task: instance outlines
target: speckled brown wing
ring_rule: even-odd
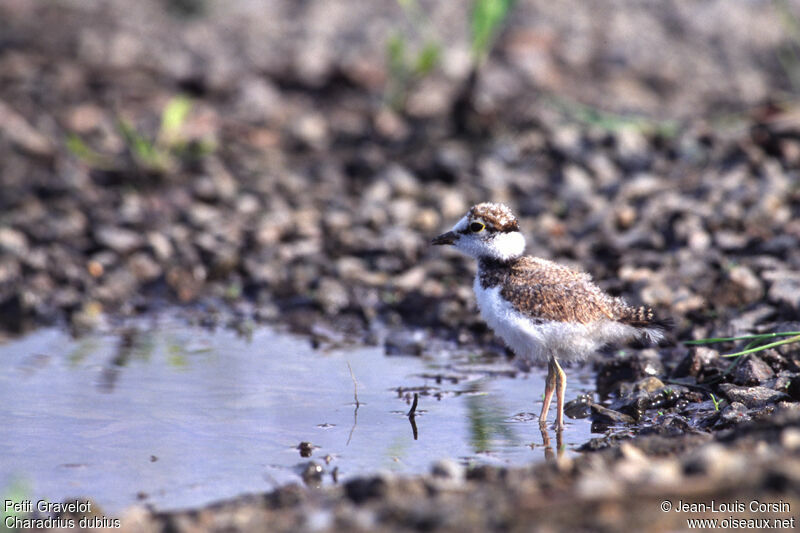
[[[587,324],[598,320],[615,318],[615,308],[619,303],[594,284],[588,274],[539,258],[525,257],[518,260],[502,283],[501,295],[512,303],[515,309],[531,318]]]

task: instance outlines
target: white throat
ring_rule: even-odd
[[[487,256],[493,259],[505,262],[522,256],[525,248],[525,240],[521,232],[516,232],[500,233],[494,236],[494,238],[485,243],[484,252],[481,256]]]

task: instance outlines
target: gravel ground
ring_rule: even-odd
[[[466,7],[447,2],[423,2],[423,21],[411,25],[395,3],[335,2],[237,2],[233,8],[214,2],[34,2],[10,0],[0,6],[0,335],[15,335],[44,323],[66,324],[77,333],[120,318],[180,302],[210,325],[284,324],[320,344],[381,343],[392,353],[422,354],[443,348],[434,338],[502,356],[508,354],[477,316],[471,289],[472,265],[457,254],[428,248],[429,239],[459,218],[471,204],[486,200],[506,202],[514,209],[529,240],[528,252],[583,268],[610,292],[647,305],[676,320],[671,346],[627,350],[624,358],[597,360],[599,403],[580,398],[571,405],[572,416],[591,416],[598,426],[628,423],[628,428],[586,446],[597,451],[568,466],[536,466],[567,487],[546,497],[580,494],[582,467],[622,455],[635,462],[644,433],[677,440],[722,435],[779,409],[792,410],[800,398],[800,351],[795,343],[741,358],[733,368],[723,356],[740,345],[686,348],[676,340],[747,333],[800,330],[800,107],[791,92],[796,65],[786,59],[799,44],[791,22],[800,16],[796,2],[613,3],[613,9],[576,2],[520,2],[487,61],[472,77]],[[442,42],[440,69],[410,84],[399,109],[385,105],[385,39],[392,30],[406,32],[411,49],[430,31]],[[514,491],[501,472],[492,470],[490,488],[444,491],[455,505],[475,489],[488,508],[503,507],[474,523],[499,528],[512,500],[538,521],[546,511],[537,502],[544,481],[524,470],[525,489],[505,503],[493,490]],[[396,527],[422,527],[431,516],[429,480],[414,480],[408,516],[389,506],[368,518]],[[317,501],[288,489],[267,497],[267,513],[289,528],[299,520],[292,500]],[[795,463],[794,449],[778,446],[774,456]],[[164,121],[189,101],[186,119]],[[740,486],[743,493],[761,490],[757,478]],[[340,497],[335,490],[319,497],[330,503]],[[635,492],[621,488],[616,505]],[[710,481],[709,491],[732,489]]]

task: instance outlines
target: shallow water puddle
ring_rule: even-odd
[[[0,410],[4,427],[0,436],[0,495],[23,493],[25,498],[57,500],[89,496],[107,512],[118,512],[139,500],[163,510],[199,505],[245,493],[268,491],[278,485],[300,481],[311,460],[324,469],[321,484],[333,483],[334,469],[339,481],[385,469],[404,474],[427,472],[435,460],[450,457],[464,463],[521,464],[543,459],[547,451],[535,416],[541,406],[544,368],[529,374],[514,373],[508,363],[475,362],[443,354],[441,360],[384,356],[382,348],[361,348],[328,352],[311,349],[307,340],[259,328],[249,341],[228,330],[211,331],[170,321],[138,322],[120,333],[89,336],[77,340],[57,329],[45,329],[0,347],[4,371],[0,376]],[[564,435],[566,452],[590,438],[590,421],[570,420]],[[591,389],[588,369],[570,368],[567,398]],[[421,392],[416,416],[417,440],[406,414],[413,391]],[[297,447],[304,440],[314,445],[310,459],[301,457]],[[356,410],[351,369],[356,379],[359,405]]]

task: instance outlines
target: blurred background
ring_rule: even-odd
[[[664,495],[733,501],[797,501],[800,367],[800,0],[681,1],[343,0],[1,0],[0,5],[0,361],[4,432],[0,444],[0,491],[9,498],[91,496],[114,511],[131,505],[190,506],[298,482],[339,484],[353,503],[312,514],[296,486],[251,500],[256,507],[283,508],[295,521],[259,520],[320,530],[350,523],[369,531],[386,519],[423,527],[481,519],[476,528],[580,523],[583,530],[683,527],[684,514],[660,512]],[[676,320],[670,341],[764,333],[719,346],[627,347],[569,373],[570,418],[564,443],[534,425],[544,376],[516,372],[504,358],[510,355],[477,315],[471,280],[474,264],[453,250],[431,249],[430,239],[453,225],[473,203],[506,202],[518,216],[530,253],[586,270],[603,289]],[[385,467],[407,474],[425,472],[443,453],[456,460],[433,467],[434,480],[355,479]],[[399,493],[400,511],[362,512]],[[216,522],[217,509],[164,527]],[[568,461],[530,467],[532,461],[554,458],[553,443]],[[462,500],[451,500],[465,479],[478,481]],[[419,427],[408,414],[419,397]],[[234,513],[235,528],[255,521]],[[287,337],[262,324],[302,334]]]
[[[507,201],[520,217],[532,253],[580,266],[602,281],[604,288],[679,318],[679,333],[705,334],[730,327],[729,318],[752,306],[763,306],[736,327],[743,329],[790,316],[800,302],[798,165],[800,156],[800,3],[782,0],[734,2],[426,1],[366,2],[163,0],[139,1],[5,0],[0,8],[0,320],[7,333],[66,318],[76,330],[93,326],[105,310],[127,315],[152,309],[159,302],[227,302],[238,318],[288,323],[323,340],[355,335],[369,339],[375,322],[400,327],[438,327],[464,342],[490,335],[474,314],[469,280],[471,265],[455,255],[427,248],[430,237],[453,224],[473,202]]]

